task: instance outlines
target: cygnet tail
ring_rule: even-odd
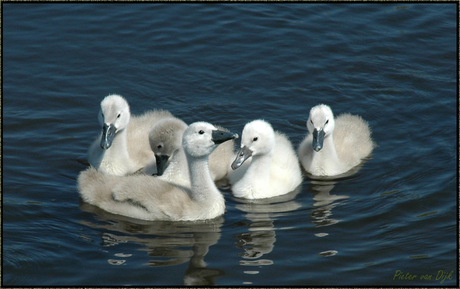
[[[110,178],[114,176],[105,175],[99,172],[95,169],[93,167],[89,167],[88,169],[80,173],[77,180],[78,188],[82,200],[90,204],[99,205],[108,195],[109,197],[111,193],[107,185],[106,178]]]

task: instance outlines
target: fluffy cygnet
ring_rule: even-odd
[[[128,103],[123,97],[113,94],[104,98],[101,103],[101,109],[98,116],[99,122],[102,128],[102,132],[89,148],[88,155],[88,160],[91,165],[99,171],[108,174],[120,176],[133,173],[146,165],[154,155],[150,147],[148,137],[148,133],[152,125],[160,119],[174,116],[167,111],[159,110],[150,111],[138,116],[131,116]]]
[[[311,174],[317,176],[335,176],[346,172],[361,163],[364,158],[370,155],[375,145],[371,138],[371,133],[367,122],[359,116],[348,114],[343,114],[334,119],[334,116],[329,106],[321,104],[312,108],[306,125],[309,133],[299,146],[298,153],[300,161],[306,171]]]
[[[183,151],[182,144],[183,135],[188,126],[186,123],[179,119],[174,117],[172,118],[166,118],[159,121],[152,126],[149,133],[149,140],[151,149],[156,157],[151,162],[144,167],[143,172],[148,175],[155,175],[162,180],[185,186],[190,187],[190,182],[187,162],[185,152]]]
[[[252,161],[247,170],[241,178],[237,180],[231,180],[233,194],[237,197],[249,199],[256,199],[267,198],[282,195],[292,191],[302,183],[302,176],[299,163],[295,152],[289,139],[283,134],[274,131],[271,125],[267,122],[263,120],[255,120],[246,124],[243,130],[242,135],[241,147],[232,166],[234,170],[238,169],[248,158],[252,156]]]
[[[222,194],[216,187],[211,178],[208,165],[208,157],[219,144],[238,136],[232,133],[218,130],[211,124],[203,122],[198,122],[190,125],[184,132],[182,143],[186,156],[190,175],[191,185],[190,189],[174,185],[151,176],[145,175],[134,175],[119,177],[100,173],[91,167],[79,174],[78,181],[79,191],[83,201],[97,206],[109,212],[139,219],[151,220],[187,221],[212,219],[223,214],[225,210],[225,202]]]

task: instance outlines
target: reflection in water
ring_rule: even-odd
[[[184,285],[216,285],[215,278],[226,274],[221,269],[210,268],[206,268],[207,265],[204,261],[204,256],[209,252],[209,246],[205,246],[196,244],[193,247],[194,254],[191,258],[188,269],[186,271],[184,277]]]
[[[335,201],[348,198],[348,196],[342,195],[331,195],[330,192],[333,189],[336,182],[334,181],[316,181],[312,180],[310,189],[313,193],[313,200],[316,202],[312,205],[317,208],[311,212],[311,216],[313,219],[312,223],[317,227],[327,226],[335,224],[340,221],[332,218],[332,210],[337,204],[332,203]]]
[[[337,254],[339,252],[335,250],[329,250],[327,251],[326,251],[319,253],[320,256],[327,257],[333,256]]]
[[[236,225],[248,226],[248,231],[234,235],[238,240],[236,247],[244,251],[238,254],[244,260],[240,260],[240,265],[245,266],[251,266],[272,265],[273,261],[269,259],[262,259],[263,256],[269,254],[273,250],[276,239],[276,235],[275,230],[284,228],[275,228],[274,219],[285,214],[299,209],[302,205],[294,200],[296,196],[301,190],[301,186],[289,194],[272,198],[255,200],[237,199],[241,203],[234,206],[239,210],[247,212],[246,217],[249,222],[242,222]],[[244,272],[247,274],[255,274],[259,271],[249,270]]]
[[[338,180],[330,178],[317,178],[311,180],[311,185],[308,191],[309,192],[313,193],[314,206],[315,208],[311,213],[312,221],[310,222],[318,228],[337,224],[340,220],[332,218],[332,209],[338,204],[334,201],[350,198],[346,195],[331,195],[330,193],[334,187]],[[325,257],[335,256],[339,251],[334,250],[327,250],[319,253],[318,255]],[[322,232],[320,232],[315,234],[315,236],[321,238],[326,237],[330,234]],[[357,170],[354,170],[341,177],[349,176],[357,172]]]
[[[146,251],[150,259],[146,265],[153,267],[162,266],[172,266],[184,263],[189,262],[189,266],[184,275],[184,285],[215,285],[215,278],[225,274],[222,270],[211,268],[207,268],[204,258],[209,251],[209,247],[217,243],[221,236],[221,227],[225,218],[222,217],[211,220],[196,222],[179,222],[147,221],[139,220],[117,215],[111,214],[97,207],[81,202],[79,207],[84,211],[94,213],[98,216],[98,221],[103,221],[95,223],[84,221],[80,221],[80,223],[93,228],[100,229],[105,229],[111,232],[102,232],[101,243],[102,246],[115,246],[121,243],[131,242],[143,245],[142,251]],[[123,265],[132,254],[118,253],[114,255],[119,259],[109,259],[108,263],[112,265]],[[122,233],[118,236],[117,232]]]
[[[338,181],[343,180],[349,179],[360,170],[366,161],[372,157],[368,156],[357,166],[345,173],[337,176],[329,177],[320,177],[307,174],[311,181],[311,187],[307,190],[313,193],[313,199],[315,202],[312,206],[319,207],[311,213],[312,218],[314,219],[313,223],[318,227],[327,226],[335,224],[340,221],[328,217],[332,216],[331,210],[338,204],[333,204],[333,202],[338,200],[350,198],[346,195],[331,195],[330,193]]]

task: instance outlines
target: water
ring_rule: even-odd
[[[3,3],[3,216],[2,281],[4,286],[164,285],[203,284],[230,285],[317,285],[458,286],[458,222],[457,29],[457,4],[422,4],[404,3],[370,4],[39,4]],[[315,180],[306,176],[299,190],[280,198],[250,203],[233,198],[229,187],[222,187],[228,209],[224,216],[212,221],[197,223],[145,222],[108,214],[97,208],[80,202],[76,184],[78,173],[86,168],[86,150],[98,133],[97,113],[101,99],[112,92],[127,98],[135,115],[151,108],[167,109],[188,123],[204,120],[240,132],[247,121],[263,118],[288,135],[296,147],[306,134],[305,122],[310,108],[319,103],[328,103],[336,114],[347,112],[360,115],[369,121],[377,147],[368,161],[353,175],[335,180]]]

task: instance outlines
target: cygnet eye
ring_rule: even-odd
[[[157,147],[159,149],[161,149],[163,147],[160,143]]]
[[[254,137],[253,140],[253,141],[257,141],[258,139],[258,137]]]
[[[204,134],[204,132],[205,131],[201,130],[200,129],[199,134],[203,135],[201,134]]]
[[[328,124],[329,120],[330,119],[326,120],[325,125]]]
[[[117,119],[121,117],[121,114],[118,114],[117,117]]]

